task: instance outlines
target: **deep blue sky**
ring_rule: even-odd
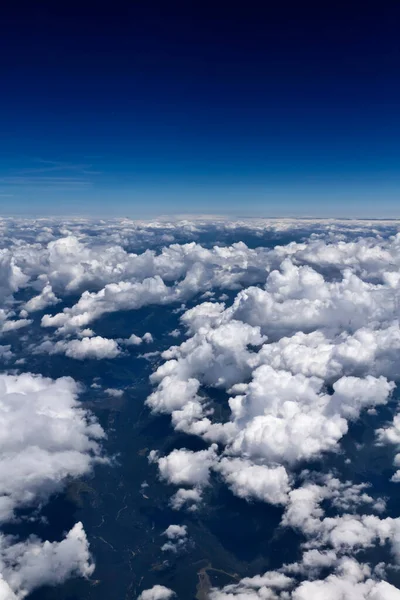
[[[184,2],[144,0],[140,2],[107,3],[107,10],[90,3],[48,2],[14,3],[2,11],[0,30],[1,91],[0,98],[0,213],[125,215],[136,216],[171,213],[209,212],[241,215],[400,216],[400,3],[394,0],[378,2],[241,2],[236,9],[231,2]]]

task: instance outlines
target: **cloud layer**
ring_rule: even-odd
[[[400,519],[386,514],[386,501],[367,483],[355,483],[324,467],[326,456],[341,456],[349,429],[366,416],[381,415],[384,408],[394,409],[393,419],[377,425],[372,443],[385,446],[393,456],[392,483],[400,481],[400,423],[395,390],[399,377],[400,319],[400,236],[396,223],[270,220],[209,223],[206,219],[140,223],[122,219],[111,222],[76,220],[60,221],[0,220],[0,300],[1,359],[16,369],[0,376],[0,520],[5,524],[18,518],[22,510],[42,505],[71,478],[89,474],[96,463],[102,461],[101,441],[105,434],[98,423],[78,402],[79,385],[69,377],[53,380],[19,371],[16,337],[24,338],[34,357],[60,355],[79,361],[119,359],[157,342],[156,336],[129,331],[117,338],[97,330],[106,315],[154,305],[165,311],[182,311],[181,327],[186,333],[185,341],[164,350],[150,381],[154,387],[145,404],[155,414],[166,414],[182,440],[185,434],[201,438],[202,449],[173,448],[164,453],[150,452],[150,467],[168,487],[170,508],[200,515],[212,484],[223,485],[244,502],[265,502],[281,512],[280,528],[294,530],[301,539],[298,561],[210,592],[213,599],[311,600],[315,598],[370,600],[395,600],[400,593],[390,582],[400,562]],[[80,522],[59,542],[14,538],[0,534],[0,599],[20,599],[42,584],[57,584],[74,575],[90,576],[93,570],[88,541]],[[187,549],[187,531],[184,525],[169,525],[159,546],[168,557]],[[141,593],[142,600],[172,598],[175,592],[158,584]],[[377,565],[368,553],[375,546],[384,549],[385,557]],[[123,391],[110,387],[107,393],[116,399]],[[172,330],[169,344],[180,338],[180,330]]]

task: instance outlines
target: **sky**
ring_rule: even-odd
[[[400,113],[398,109],[400,97],[400,6],[398,2],[302,3],[245,3],[169,2],[114,2],[106,8],[90,3],[11,3],[3,9],[0,27],[1,88],[0,103],[0,213],[24,215],[88,215],[142,217],[164,214],[222,214],[238,216],[400,217]]]

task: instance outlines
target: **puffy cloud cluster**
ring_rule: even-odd
[[[0,223],[0,233],[6,245],[0,258],[0,281],[4,298],[9,299],[22,288],[33,294],[22,306],[23,317],[8,327],[21,327],[29,323],[28,315],[57,304],[68,295],[82,294],[77,303],[55,314],[47,314],[42,317],[42,327],[53,327],[61,334],[78,332],[105,314],[121,310],[133,310],[149,304],[182,303],[198,294],[213,294],[214,288],[235,290],[253,284],[265,284],[268,275],[267,291],[272,296],[265,317],[269,320],[268,311],[275,312],[276,335],[293,327],[287,308],[289,300],[298,315],[296,323],[301,324],[301,311],[307,311],[308,301],[319,299],[321,306],[314,306],[313,319],[310,314],[304,316],[308,328],[329,322],[331,317],[342,312],[345,321],[352,300],[341,292],[363,294],[366,300],[373,287],[385,276],[392,286],[396,286],[396,270],[400,264],[399,235],[384,239],[381,234],[397,232],[394,222],[384,223],[353,222],[276,220],[212,221],[204,219],[169,222],[135,222],[123,219],[111,222],[72,220],[67,222],[8,220]],[[243,234],[261,238],[267,233],[297,232],[307,236],[311,225],[315,234],[306,242],[295,242],[273,248],[249,248],[243,241],[209,248],[193,241],[215,231],[216,239]],[[327,283],[318,269],[324,271],[343,271],[343,284]],[[277,319],[282,291],[286,295],[284,313]],[[254,296],[258,288],[250,289],[247,305],[258,301]],[[373,230],[376,237],[353,237]],[[11,311],[6,320],[14,319]],[[171,243],[179,240],[187,243]]]
[[[88,577],[94,572],[94,565],[91,558],[87,539],[81,523],[77,523],[67,534],[61,542],[42,541],[33,536],[26,541],[21,543],[8,536],[0,535],[0,569],[1,573],[0,586],[0,599],[5,600],[19,600],[24,598],[34,589],[44,585],[56,585],[62,583],[70,577],[79,576]]]
[[[393,600],[400,597],[400,591],[395,587],[380,579],[385,573],[385,567],[382,563],[373,569],[366,563],[359,563],[352,554],[365,550],[376,544],[382,545],[390,543],[394,560],[399,561],[400,518],[390,518],[382,519],[372,514],[341,514],[342,510],[354,510],[363,504],[369,507],[374,501],[367,493],[361,493],[364,486],[355,486],[348,482],[341,482],[330,475],[318,483],[309,482],[289,492],[289,499],[282,521],[282,526],[291,526],[302,533],[308,541],[302,546],[305,550],[299,562],[284,565],[277,571],[270,571],[262,575],[243,579],[237,584],[229,585],[221,590],[214,589],[210,595],[213,600],[234,599],[308,600],[322,598],[350,600],[354,598],[361,600]],[[321,505],[330,501],[331,509],[336,509],[339,513],[334,516],[326,517]],[[303,473],[304,478],[310,473]],[[320,578],[324,572],[326,577]],[[328,569],[331,573],[326,575]]]
[[[77,399],[78,387],[74,380],[66,377],[55,380],[29,374],[16,375],[0,375],[0,520],[4,521],[12,519],[17,508],[45,500],[52,493],[60,489],[67,477],[78,477],[89,472],[95,461],[101,459],[99,441],[105,436],[102,428],[80,405]]]
[[[315,368],[309,366],[313,362],[314,347],[308,357],[306,351],[297,354],[298,341],[293,342],[293,353],[286,352],[287,359],[280,359],[279,350],[287,351],[287,346],[279,342],[263,345],[259,352],[254,351],[265,339],[260,333],[259,325],[253,327],[239,321],[233,320],[221,325],[200,325],[193,336],[179,347],[173,347],[162,356],[168,359],[151,378],[154,383],[159,382],[157,389],[146,401],[154,411],[170,413],[175,427],[200,435],[208,440],[225,444],[228,454],[291,464],[335,448],[348,429],[348,421],[357,419],[361,410],[378,406],[386,403],[394,387],[385,377],[344,375],[332,382],[332,377],[323,379],[321,364],[325,359],[330,364],[323,352],[318,357]],[[231,417],[226,423],[213,422],[210,417],[212,411],[204,396],[199,395],[200,385],[227,388],[231,395],[228,401]],[[333,393],[327,393],[324,388],[327,382],[332,383]],[[195,308],[184,317],[196,316]],[[311,374],[310,370],[320,370],[319,376]],[[306,335],[301,335],[302,342],[307,341]],[[343,372],[344,368],[337,368],[337,374]],[[292,355],[293,369],[289,368]],[[310,341],[315,346],[315,338]]]
[[[55,305],[60,302],[60,298],[59,300],[54,293],[50,284],[46,284],[38,295],[34,296],[28,300],[25,304],[23,309],[28,313],[40,311],[49,306]]]
[[[303,599],[316,598],[349,598],[390,600],[400,595],[397,589],[383,580],[386,570],[356,561],[356,553],[378,545],[390,547],[394,563],[400,563],[400,518],[381,517],[387,504],[364,484],[344,482],[329,474],[318,482],[310,471],[299,474],[299,467],[330,452],[337,452],[351,422],[357,421],[363,411],[373,412],[388,403],[399,377],[400,326],[400,279],[396,271],[399,263],[399,237],[388,239],[362,239],[352,242],[317,239],[275,248],[267,258],[264,285],[240,289],[229,307],[221,302],[204,302],[185,312],[180,318],[189,338],[161,353],[164,361],[150,378],[155,388],[146,403],[153,412],[170,414],[173,426],[179,431],[199,436],[211,444],[208,451],[193,452],[182,448],[157,459],[160,477],[169,483],[181,487],[171,499],[171,506],[177,509],[198,506],[194,497],[209,483],[211,471],[220,477],[237,496],[248,501],[262,501],[284,507],[281,526],[296,529],[304,538],[302,561],[212,592],[212,599],[235,598]],[[377,430],[376,443],[393,444],[398,452],[400,442],[398,414],[393,422]],[[222,391],[218,395],[218,412],[213,389]],[[325,506],[328,502],[331,513],[325,517]],[[397,453],[394,465],[400,465]],[[392,481],[400,480],[397,472]]]
[[[395,305],[392,286],[386,283],[374,284],[364,281],[346,270],[341,281],[327,281],[309,266],[296,267],[285,258],[280,271],[271,271],[264,289],[252,287],[239,292],[232,305],[227,308],[222,304],[206,302],[186,312],[182,319],[192,337],[162,354],[166,361],[151,377],[157,388],[147,401],[152,411],[170,413],[175,427],[201,436],[207,440],[224,444],[226,453],[265,461],[292,464],[334,449],[348,429],[348,421],[356,420],[364,409],[370,409],[386,403],[395,385],[386,378],[396,379],[398,373],[399,325],[394,313]],[[223,423],[212,421],[212,407],[201,389],[207,387],[224,388],[231,395],[227,403],[231,414],[230,419]]]
[[[176,487],[169,503],[173,509],[199,510],[204,490],[215,478],[225,483],[235,495],[249,502],[266,502],[282,508],[282,527],[291,527],[304,537],[302,560],[211,593],[213,598],[313,599],[322,597],[387,600],[398,597],[398,590],[384,581],[385,572],[355,559],[358,552],[377,544],[390,548],[395,561],[399,561],[399,519],[382,517],[386,502],[367,487],[327,475],[319,480],[312,473],[299,470],[330,452],[339,452],[350,425],[365,411],[376,412],[389,401],[399,376],[400,326],[400,236],[397,224],[352,222],[241,221],[234,223],[185,220],[179,222],[135,223],[126,219],[108,223],[73,220],[63,223],[0,220],[0,237],[7,247],[0,253],[1,300],[0,331],[6,334],[39,319],[47,338],[35,351],[66,355],[79,360],[117,357],[124,348],[153,341],[150,334],[113,340],[97,335],[88,327],[105,315],[122,310],[135,310],[147,305],[182,305],[196,296],[207,300],[181,315],[188,339],[162,353],[163,362],[150,379],[155,387],[146,404],[155,413],[169,414],[176,430],[201,437],[209,448],[195,452],[181,447],[164,456],[150,453],[162,480]],[[5,444],[20,401],[22,413],[30,415],[28,427],[21,426],[21,446],[4,451],[3,495],[0,504],[0,515],[9,520],[18,508],[47,498],[66,478],[87,472],[99,457],[100,427],[74,403],[67,414],[75,415],[63,439],[64,412],[56,401],[52,412],[35,399],[25,406],[20,398],[9,398],[14,408],[3,410]],[[377,427],[377,443],[395,446],[395,467],[400,467],[400,427],[397,414],[392,423]],[[232,233],[261,239],[267,233],[278,240],[282,232],[294,234],[290,244],[252,248],[242,242],[233,242]],[[13,582],[4,562],[4,582],[18,598],[37,583]],[[175,593],[157,585],[142,593],[141,599],[169,598]],[[14,468],[21,478],[28,472],[35,474],[23,488],[6,474]],[[66,567],[66,573],[87,572],[88,560],[81,559],[78,567]],[[218,247],[201,242],[205,232],[223,241]],[[43,380],[39,398],[45,398],[47,386],[62,384]],[[39,428],[47,433],[37,446],[34,442]],[[166,545],[185,540],[185,535],[172,540],[166,532]],[[34,314],[55,305],[45,316]],[[81,535],[80,557],[87,544]],[[6,539],[6,547],[15,547],[17,542]],[[66,397],[76,398],[72,387]],[[392,481],[400,481],[399,470]],[[11,351],[4,345],[4,357]],[[312,224],[313,236],[306,233]]]
[[[4,296],[28,285],[38,291],[41,298],[32,304],[32,310],[41,309],[56,302],[58,293],[66,294],[88,289],[99,290],[109,283],[142,281],[146,278],[159,275],[164,281],[186,280],[184,288],[194,291],[209,291],[212,286],[229,288],[240,282],[259,281],[263,273],[281,262],[286,257],[292,257],[300,263],[325,267],[350,268],[360,273],[375,274],[387,267],[398,265],[398,237],[386,239],[398,231],[398,224],[391,222],[362,222],[274,220],[250,220],[238,222],[207,220],[144,223],[125,219],[106,222],[71,220],[67,223],[17,220],[0,223],[0,241],[4,242],[0,261],[0,278]],[[309,237],[310,227],[315,234],[306,242],[296,242],[270,250],[263,248],[252,250],[241,242],[226,248],[216,247],[210,250],[193,241],[206,233],[207,239],[215,231],[215,239],[225,239],[216,233],[227,232],[232,238],[242,234],[259,234],[260,239],[266,232],[298,232]],[[140,251],[132,253],[131,247]],[[177,241],[190,243],[171,243]]]
[[[153,337],[150,332],[146,332],[142,337],[136,335],[136,334],[132,333],[130,337],[126,339],[122,340],[118,340],[122,343],[129,346],[132,345],[136,346],[142,344],[143,342],[148,343],[152,343],[153,341]]]
[[[278,336],[301,329],[307,331],[332,325],[343,330],[351,320],[353,331],[366,323],[369,314],[381,309],[390,318],[397,309],[396,294],[392,291],[399,285],[394,266],[399,264],[399,239],[397,237],[385,248],[364,241],[336,244],[317,241],[269,249],[259,248],[254,250],[241,243],[236,243],[227,248],[215,247],[209,250],[196,243],[164,247],[159,255],[150,250],[140,255],[121,255],[122,249],[115,254],[121,262],[119,271],[109,270],[86,282],[88,267],[81,279],[69,281],[63,290],[79,289],[83,282],[99,287],[99,280],[101,276],[105,285],[98,291],[84,292],[77,304],[53,316],[45,315],[41,323],[46,327],[56,327],[64,331],[72,331],[87,325],[104,314],[120,310],[136,309],[148,304],[162,304],[185,301],[196,294],[215,288],[236,289],[250,283],[265,283],[265,289],[251,287],[239,295],[232,310],[243,320],[243,316],[254,315],[247,322],[263,325],[268,321],[270,334]],[[328,281],[308,263],[317,261],[320,253],[323,257],[321,268],[342,270],[341,281]],[[85,249],[75,248],[75,260],[81,262],[80,255],[85,254]],[[58,240],[56,244],[66,244],[66,240]],[[357,306],[351,299],[357,295]],[[88,264],[92,264],[95,259],[88,258]],[[366,272],[367,267],[373,269],[372,273]],[[382,287],[382,279],[387,284]],[[97,250],[96,265],[99,258]]]
[[[167,537],[168,540],[161,548],[162,551],[170,551],[177,554],[180,550],[185,550],[187,543],[187,528],[184,524],[183,526],[177,525],[170,525],[162,534]]]
[[[268,254],[268,250],[251,250],[244,244],[238,243],[226,248],[207,249],[195,242],[166,245],[161,251],[148,249],[140,253],[129,252],[133,240],[122,234],[123,222],[118,235],[110,239],[107,223],[92,224],[95,235],[82,230],[81,224],[71,223],[71,227],[53,227],[50,241],[46,238],[24,241],[24,227],[16,228],[17,239],[7,239],[8,247],[0,252],[0,279],[3,299],[10,299],[15,292],[24,288],[33,291],[33,295],[21,308],[26,314],[41,310],[58,303],[63,297],[82,292],[80,300],[73,307],[53,316],[45,315],[42,320],[43,327],[56,327],[62,331],[76,331],[109,312],[134,309],[153,303],[160,304],[184,300],[200,292],[205,292],[214,286],[232,288],[240,286],[243,281],[249,283],[262,280],[265,270],[264,255]],[[127,230],[134,239],[138,229],[137,224],[130,222]],[[193,238],[194,228],[183,224],[183,230]],[[157,243],[163,242],[174,241],[174,236],[162,236]],[[149,225],[150,231],[159,231],[159,224]],[[168,226],[182,232],[182,225]],[[32,235],[36,224],[32,223]]]
[[[179,510],[185,508],[190,512],[195,512],[198,508],[202,500],[201,490],[197,488],[190,489],[184,488],[179,488],[175,494],[171,497],[170,504],[171,508],[175,510]]]
[[[25,318],[26,314],[23,318],[16,319],[14,318],[16,315],[14,311],[7,309],[0,308],[0,333],[3,334],[23,328],[32,323],[30,319]]]
[[[365,578],[365,571],[369,569],[364,569],[354,562],[349,562],[342,565],[338,572],[322,580],[303,582],[298,589],[294,591],[292,596],[293,600],[316,600],[320,598],[325,598],[328,600],[335,600],[338,598],[345,600],[400,600],[400,592],[398,589],[384,581],[379,581],[369,578]]]
[[[171,525],[164,531],[163,535],[165,535],[169,540],[173,540],[180,539],[187,536],[187,526],[183,525],[184,526],[178,525]]]
[[[312,235],[314,239],[326,238],[343,241],[358,235],[389,236],[398,232],[399,222],[394,220],[350,220],[330,219],[262,218],[228,219],[212,215],[176,215],[173,219],[161,218],[154,220],[135,220],[127,218],[101,219],[73,217],[61,220],[55,217],[37,219],[5,217],[0,217],[0,241],[6,247],[23,242],[38,245],[45,244],[63,237],[73,235],[85,243],[92,241],[97,245],[102,245],[141,248],[164,245],[175,241],[181,243],[198,239],[204,234],[213,239],[226,239],[227,235],[241,238],[249,234],[261,239],[265,233],[269,238],[276,239],[273,234],[284,234],[296,238]]]
[[[333,384],[333,395],[323,393],[323,381],[313,377],[307,379],[302,375],[294,375],[284,371],[277,371],[266,365],[255,370],[246,394],[235,396],[231,404],[232,413],[236,426],[237,434],[229,443],[228,449],[231,453],[291,464],[320,455],[324,451],[335,449],[338,442],[348,430],[348,419],[357,419],[362,408],[371,407],[386,403],[393,386],[384,377],[376,378],[369,376],[365,378],[343,377]]]
[[[297,585],[295,580],[281,572],[272,571],[256,577],[243,579],[239,584],[227,586],[222,590],[213,589],[210,595],[211,600],[322,600],[386,600],[400,600],[400,590],[386,582],[377,580],[368,565],[360,563],[353,559],[345,558],[337,562],[334,572],[323,579],[317,579],[303,582]],[[326,567],[330,562],[329,558],[321,555],[318,562],[320,567]]]
[[[100,336],[94,336],[92,337],[83,337],[82,339],[60,340],[54,343],[49,340],[43,342],[40,346],[36,348],[35,352],[46,352],[50,354],[64,354],[68,357],[79,360],[90,359],[103,359],[105,358],[112,359],[119,355],[121,351],[116,341],[112,339],[108,339]]]
[[[1,374],[0,382],[0,519],[3,523],[13,520],[21,508],[36,508],[48,500],[50,495],[60,490],[68,479],[85,475],[91,471],[95,463],[103,460],[99,443],[104,436],[104,432],[92,415],[82,408],[77,398],[79,387],[73,379],[66,377],[55,380],[32,374],[10,375]],[[21,541],[13,537],[0,534],[0,598],[22,599],[33,589],[45,584],[58,584],[71,576],[91,574],[94,568],[89,554],[88,543],[82,524],[78,522],[61,542],[42,541],[34,537]]]
[[[268,467],[264,465],[260,465],[254,464],[247,460],[236,458],[232,459],[224,457],[219,463],[217,468],[230,488],[236,496],[247,499],[254,499],[272,504],[286,504],[288,500],[288,493],[290,489],[288,473],[283,466]]]
[[[213,445],[207,450],[196,452],[184,449],[174,450],[167,456],[155,459],[158,465],[161,478],[175,485],[194,486],[203,487],[209,484],[210,469],[214,462],[216,457],[217,445]]]
[[[347,552],[350,550],[369,547],[378,541],[381,545],[386,541],[390,541],[396,559],[400,558],[399,549],[400,537],[400,518],[387,518],[383,519],[373,514],[342,513],[343,510],[354,510],[363,505],[380,512],[384,509],[384,505],[380,499],[376,501],[366,493],[360,495],[360,486],[352,486],[349,482],[343,483],[329,476],[323,484],[309,482],[289,492],[289,500],[282,519],[282,524],[300,530],[307,539],[306,548],[331,548],[337,553]],[[339,514],[335,516],[325,517],[321,504],[329,501]]]
[[[378,443],[383,444],[390,444],[394,445],[397,450],[400,451],[400,413],[394,416],[392,424],[377,430]],[[400,466],[400,452],[397,452],[394,458],[394,464],[396,467]],[[397,470],[392,479],[393,482],[400,482],[400,470]]]

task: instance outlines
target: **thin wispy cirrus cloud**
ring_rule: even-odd
[[[0,178],[0,185],[9,190],[14,190],[26,193],[44,191],[49,192],[74,191],[84,190],[92,188],[95,183],[96,176],[101,175],[101,172],[93,168],[92,163],[77,163],[61,161],[49,160],[38,158],[25,161],[33,166],[21,168],[8,169],[8,172],[3,170],[2,176]],[[3,197],[10,197],[15,194],[0,194]]]
[[[78,172],[85,175],[96,175],[101,173],[100,171],[93,169],[93,163],[73,163],[62,161],[48,160],[39,158],[35,158],[32,162],[43,166],[35,166],[28,168],[24,168],[19,171],[21,175],[35,174],[51,172],[57,171]]]

